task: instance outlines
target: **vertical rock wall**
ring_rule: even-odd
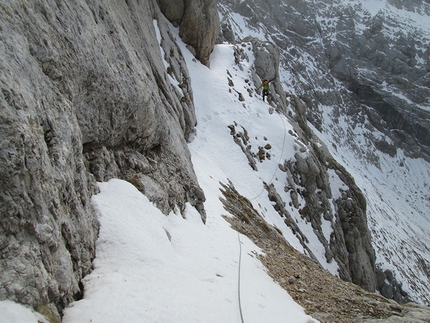
[[[113,177],[123,178],[133,183],[166,213],[174,209],[183,210],[187,201],[195,206],[204,217],[204,195],[196,180],[186,143],[196,123],[188,73],[180,50],[175,44],[154,0],[141,1],[135,0],[94,2],[90,0],[62,1],[47,0],[21,1],[17,0],[0,4],[0,88],[0,273],[0,299],[10,299],[36,307],[49,304],[60,312],[69,302],[82,296],[80,281],[90,271],[95,252],[98,225],[90,203],[91,195],[97,192],[96,181],[106,181]],[[154,17],[161,36],[161,51],[154,24]],[[201,46],[209,50],[211,42],[207,44],[203,35]]]

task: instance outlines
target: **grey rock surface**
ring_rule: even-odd
[[[219,0],[219,7],[225,40],[236,42],[248,39],[232,12],[241,15],[250,33],[262,35],[260,41],[270,41],[279,48],[280,69],[285,72],[282,85],[296,95],[288,94],[292,115],[302,130],[310,139],[311,132],[307,124],[308,120],[318,130],[331,136],[332,149],[342,148],[352,152],[362,163],[381,169],[379,153],[400,159],[398,148],[408,157],[430,160],[430,146],[428,141],[430,128],[429,100],[430,94],[429,80],[430,72],[428,43],[430,38],[428,28],[417,26],[412,19],[404,19],[410,14],[423,14],[423,19],[430,14],[430,2],[419,0],[409,1],[403,0],[387,1],[389,6],[408,11],[403,17],[395,12],[369,12],[361,2],[282,0],[253,1]],[[411,290],[420,295],[420,301],[428,304],[428,281],[429,273],[424,259],[419,253],[427,254],[427,247],[423,247],[411,260],[412,264],[406,271],[403,261],[391,261],[390,254],[398,251],[387,248],[381,243],[373,247],[389,262],[393,272],[405,282]],[[391,280],[389,286],[378,284],[388,295],[397,295],[399,300],[406,296],[399,292],[399,281]],[[353,212],[364,213],[366,204],[361,203],[361,210],[339,201],[336,205],[343,215]],[[416,199],[426,201],[420,205],[406,198],[405,203],[423,213],[424,217],[428,209],[427,196]],[[408,254],[413,254],[417,244],[413,243],[401,247]],[[358,260],[362,257],[371,260],[374,256],[365,253],[356,255]],[[292,204],[297,205],[297,192],[291,191]],[[362,141],[356,138],[357,128],[363,131]],[[345,252],[331,250],[340,257],[346,257]],[[374,229],[376,222],[373,213],[370,217]],[[391,167],[405,167],[401,161]],[[270,64],[265,64],[264,71],[270,71]],[[357,231],[348,229],[354,238]],[[415,235],[411,232],[409,240],[414,241]],[[417,191],[412,188],[411,196],[417,195]],[[295,175],[290,171],[288,179]],[[372,207],[379,209],[376,202]],[[358,231],[362,226],[356,223]],[[345,198],[353,191],[345,194]]]
[[[180,35],[184,42],[192,46],[196,52],[196,56],[203,64],[208,65],[209,63],[209,57],[220,31],[220,24],[216,5],[217,1],[215,0],[186,0],[186,8],[184,16],[180,26]]]
[[[106,181],[114,177],[128,180],[141,190],[166,214],[173,210],[183,211],[187,202],[196,207],[205,221],[204,195],[198,184],[191,162],[187,144],[196,123],[188,72],[183,58],[155,1],[113,1],[98,3],[82,0],[73,2],[41,1],[2,2],[0,13],[1,42],[0,51],[0,187],[0,299],[11,299],[37,308],[43,306],[54,307],[60,312],[70,301],[82,297],[81,279],[90,272],[95,252],[98,224],[91,206],[91,196],[99,191],[95,181]],[[194,26],[199,42],[199,55],[206,57],[213,43]],[[171,11],[173,18],[181,10],[179,1]],[[172,85],[170,79],[174,79],[178,86]],[[193,22],[188,18],[189,29]]]
[[[294,160],[285,161],[282,169],[287,170],[287,185],[284,191],[299,195],[306,201],[305,205],[298,206],[301,216],[311,223],[313,230],[326,251],[325,256],[327,261],[331,262],[334,258],[339,266],[339,276],[346,281],[352,282],[366,290],[372,292],[376,291],[375,268],[375,253],[371,243],[371,234],[367,225],[366,210],[366,202],[362,193],[356,185],[352,176],[328,154],[323,145],[315,138],[312,138],[313,143],[304,154],[297,152]],[[328,170],[335,171],[346,187],[342,192],[340,197],[335,200],[335,210],[331,206],[330,201],[335,193],[330,186]],[[322,231],[322,220],[330,221],[333,230],[329,242]],[[299,191],[296,187],[303,187]]]
[[[408,303],[410,300],[409,296],[405,292],[402,287],[402,283],[397,281],[393,273],[389,270],[383,270],[377,267],[376,274],[376,281],[379,292],[380,291],[381,295],[389,299],[392,299],[401,304]]]
[[[175,26],[179,26],[184,16],[185,12],[185,1],[183,0],[174,1],[168,0],[156,0],[159,5],[160,9],[169,21]]]
[[[288,118],[295,131],[289,134],[295,137],[295,153],[294,158],[284,161],[279,167],[285,174],[285,183],[284,192],[288,193],[292,201],[290,207],[296,208],[306,223],[310,223],[315,234],[325,249],[325,255],[327,262],[335,260],[339,267],[339,276],[346,281],[352,282],[371,292],[376,291],[375,264],[375,254],[371,241],[371,234],[367,224],[366,211],[366,200],[350,174],[339,164],[335,160],[326,147],[316,136],[308,125],[306,104],[297,96],[289,95],[289,101],[295,112],[295,116],[289,116],[286,95],[282,89],[277,69],[280,57],[276,45],[250,38],[244,38],[245,43],[236,44],[234,54],[236,65],[241,69],[241,62],[249,59],[239,48],[251,45],[256,58],[251,72],[254,72],[254,84],[261,79],[272,77],[271,84],[272,107]],[[300,242],[307,255],[317,261],[307,238],[289,213],[287,204],[282,198],[273,185],[266,183],[266,190],[273,207]],[[252,169],[258,171],[257,163],[263,161],[261,146],[258,152],[253,152],[253,148],[249,142],[249,137],[259,136],[263,134],[252,134],[252,129],[246,129],[242,126],[235,123],[229,126],[234,141],[239,145],[246,156]],[[334,192],[330,186],[329,171],[334,171],[346,187],[334,202],[334,209],[332,205],[332,198],[340,193]],[[322,225],[322,220],[329,221],[333,232],[329,239],[324,236]],[[298,203],[299,199],[305,202],[304,206]]]
[[[174,25],[179,26],[179,30],[181,38],[186,44],[190,45],[195,55],[203,64],[208,65],[210,54],[217,39],[220,33],[220,23],[216,4],[218,0],[183,0],[177,1],[157,0],[163,13]]]

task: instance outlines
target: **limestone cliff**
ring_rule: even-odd
[[[142,191],[165,213],[175,210],[182,211],[187,201],[196,207],[205,219],[203,204],[205,197],[197,182],[186,143],[196,123],[187,67],[155,0],[139,1],[135,0],[98,2],[80,0],[71,2],[35,0],[6,2],[0,5],[1,44],[0,49],[0,144],[0,251],[0,299],[10,299],[36,307],[47,306],[59,312],[71,301],[82,296],[81,280],[91,269],[98,229],[98,224],[90,203],[91,195],[97,192],[96,181],[106,181],[115,176],[130,181]],[[196,7],[202,8],[200,1],[186,1],[183,34],[190,28],[199,36],[196,51],[202,60],[207,60],[213,42],[191,17]],[[216,11],[204,11],[205,17],[211,21],[218,20]],[[161,49],[157,33],[161,39]]]
[[[173,2],[168,0],[157,0],[163,13],[175,26],[179,26],[180,35],[183,41],[190,46],[196,57],[205,65],[209,65],[209,57],[220,31],[220,24],[216,6],[217,0],[182,0]]]

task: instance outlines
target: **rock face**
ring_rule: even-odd
[[[328,47],[329,62],[333,75],[347,85],[348,89],[352,91],[360,101],[372,109],[367,113],[373,113],[372,124],[379,129],[393,129],[396,146],[403,147],[416,157],[420,156],[419,152],[430,155],[430,113],[425,107],[428,103],[430,71],[429,54],[423,51],[420,43],[425,41],[419,33],[395,37],[394,41],[387,37],[387,27],[393,26],[397,23],[390,18],[378,14],[367,22],[367,28],[362,35],[351,33],[343,38],[341,44]],[[349,11],[341,26],[347,30],[351,30],[356,19]],[[398,96],[399,92],[407,97]],[[345,46],[351,46],[346,52]]]
[[[244,41],[251,41],[255,59],[254,63],[255,69],[255,73],[258,78],[254,77],[254,82],[259,85],[263,79],[270,81],[270,86],[271,100],[280,107],[286,107],[287,105],[285,93],[282,86],[279,75],[280,52],[279,48],[274,43],[259,40],[255,38],[248,39],[245,37]]]
[[[278,112],[286,115],[296,131],[289,134],[295,136],[295,157],[284,161],[279,167],[285,174],[283,192],[278,191],[273,184],[265,184],[268,197],[276,211],[297,238],[308,256],[317,261],[306,235],[299,227],[288,208],[295,208],[306,223],[310,223],[315,234],[325,249],[325,257],[328,264],[335,260],[339,267],[339,276],[346,281],[352,282],[371,292],[376,291],[375,266],[375,254],[371,241],[371,235],[367,224],[366,211],[366,200],[350,174],[340,164],[336,162],[326,147],[314,134],[307,122],[307,109],[305,103],[296,96],[290,95],[287,102],[286,95],[282,88],[277,68],[279,67],[279,49],[273,44],[246,37],[243,43],[236,44],[234,53],[235,62],[240,69],[243,62],[250,60],[241,49],[245,46],[252,47],[255,59],[250,72],[254,84],[257,88],[263,78],[271,80],[271,104]],[[259,136],[263,134],[252,134],[252,130],[235,123],[229,126],[233,141],[240,146],[253,170],[258,171],[258,164],[269,158],[265,147],[258,147],[258,151],[254,151],[250,141],[251,137]],[[330,187],[331,176],[338,178],[344,185],[341,192],[337,192],[338,187]],[[322,222],[328,223],[333,231],[329,238],[324,235]],[[246,89],[252,95],[252,89]]]
[[[426,46],[429,36],[424,29],[409,27],[405,18],[400,27],[397,15],[385,15],[382,10],[373,16],[359,4],[354,10],[353,6],[333,5],[332,1],[282,1],[278,0],[260,1],[246,1],[224,0],[219,3],[227,8],[249,18],[248,22],[252,28],[261,28],[266,35],[281,49],[281,65],[285,65],[298,81],[292,85],[296,91],[309,101],[310,115],[314,124],[318,126],[322,106],[336,104],[340,95],[350,107],[361,105],[371,117],[372,125],[378,129],[383,131],[394,141],[396,146],[405,149],[414,157],[430,156],[430,113],[428,109],[430,70],[429,50]],[[390,5],[398,9],[403,9],[422,14],[430,15],[430,5],[424,1],[389,1]],[[337,79],[352,93],[340,92],[335,85],[332,76]],[[313,66],[304,66],[303,57],[312,57]],[[232,25],[228,19],[222,22],[223,26]]]
[[[314,135],[302,130],[296,129],[301,138],[307,138],[311,144],[301,151],[296,152],[294,159],[285,161],[281,169],[286,173],[287,185],[283,190],[290,193],[293,206],[298,209],[302,217],[312,224],[313,231],[326,250],[325,256],[328,263],[335,259],[339,267],[339,276],[343,279],[354,283],[366,290],[372,292],[376,291],[375,268],[375,253],[371,241],[371,234],[367,224],[366,211],[366,201],[361,191],[356,185],[352,176],[338,163],[334,160],[325,147]],[[330,186],[330,177],[338,176],[345,187],[339,192]],[[322,221],[330,221],[333,230],[329,240],[324,236]],[[298,200],[305,200],[305,205],[299,205]],[[294,225],[291,220],[289,224],[294,229]],[[334,209],[331,205],[330,201],[334,201]],[[289,212],[284,209],[284,214]],[[300,102],[296,99],[296,104]]]
[[[184,0],[174,1],[173,2],[168,0],[157,0],[157,4],[158,3],[161,10],[167,19],[175,26],[179,26],[184,16],[185,12],[185,4]]]
[[[180,35],[183,41],[194,49],[195,56],[205,65],[209,65],[209,57],[220,31],[220,24],[216,4],[217,0],[183,0],[177,1],[161,0],[157,0],[163,13],[174,25],[179,26]]]
[[[352,152],[350,156],[363,165],[364,172],[373,167],[383,170],[383,161],[389,159],[393,164],[390,168],[398,170],[400,175],[394,181],[401,181],[407,177],[414,178],[413,172],[404,171],[403,154],[412,158],[430,160],[429,130],[430,65],[428,45],[429,37],[427,26],[421,27],[405,17],[415,14],[427,18],[430,13],[429,1],[386,1],[387,5],[377,12],[365,7],[366,1],[349,2],[285,0],[250,1],[219,0],[223,37],[232,42],[248,41],[247,34],[235,22],[235,14],[240,14],[251,33],[259,33],[262,43],[268,40],[278,48],[281,72],[280,81],[283,87],[298,97],[290,96],[291,106],[284,111],[292,114],[302,131],[308,136],[312,135],[306,121],[323,133],[329,134],[334,152],[340,147]],[[404,259],[391,260],[390,254],[398,252],[384,247],[384,231],[373,241],[378,257],[389,263],[395,279],[389,280],[389,286],[379,282],[377,287],[384,296],[405,300],[399,289],[400,282],[408,282],[409,290],[419,295],[421,302],[428,303],[428,274],[427,267],[422,265],[428,251],[426,247],[417,247],[414,241],[416,235],[412,232],[407,241],[398,241],[396,245],[403,249],[413,265],[404,266]],[[347,193],[342,191],[343,200],[334,204],[349,236],[345,236],[345,243],[352,243],[363,229],[364,222],[357,223],[354,213],[360,218],[366,213],[366,204],[349,175],[343,175],[338,166],[319,158],[316,152],[317,160],[300,161],[301,166],[295,165],[299,160],[289,161],[283,166],[289,178],[294,178],[291,167],[310,171],[310,179],[321,181],[327,165],[331,175],[334,171],[351,190]],[[355,246],[350,245],[346,250],[332,250],[326,254],[330,258],[332,253],[346,260],[348,252],[355,253],[356,261],[368,259],[370,265],[375,256],[368,246],[369,236]],[[376,194],[381,194],[380,199],[367,206],[369,223],[378,230],[378,217],[389,219],[383,208],[391,206],[384,194],[376,190]],[[418,203],[407,197],[403,199],[414,214],[420,212],[425,220],[429,205],[427,196],[417,197]],[[263,73],[271,71],[270,58],[276,57],[266,53],[266,64],[261,65]],[[324,167],[321,173],[312,175],[313,165]],[[292,203],[297,203],[297,193],[291,183]],[[419,190],[412,182],[410,195],[415,196]],[[309,204],[310,212],[318,210],[318,204]],[[348,201],[349,194],[355,195],[353,206]],[[384,170],[383,176],[391,178],[391,172]],[[364,271],[358,267],[352,270],[358,274]],[[312,203],[313,198],[321,199],[307,196],[307,203]],[[398,218],[402,219],[404,212],[398,211]],[[337,241],[342,245],[341,236],[336,236]],[[421,187],[427,192],[428,182]],[[355,228],[347,228],[349,220]],[[306,189],[311,193],[313,189],[310,184]],[[354,248],[361,244],[361,253]],[[424,280],[407,278],[421,276]],[[360,171],[357,176],[367,177]],[[396,10],[404,10],[400,16]],[[391,244],[394,237],[388,237]],[[357,138],[358,132],[363,137]]]
[[[1,183],[0,200],[0,299],[10,299],[36,307],[55,308],[60,312],[69,302],[82,296],[81,280],[91,269],[98,229],[98,223],[89,201],[98,190],[96,181],[106,181],[113,177],[126,179],[139,188],[165,213],[175,210],[183,211],[187,201],[197,208],[205,220],[203,204],[205,197],[196,180],[186,143],[196,123],[188,73],[180,50],[175,43],[155,1],[127,1],[98,4],[85,1],[63,2],[49,1],[15,1],[3,4],[0,13],[1,42],[0,51],[0,110],[0,179]],[[204,14],[209,23],[218,19],[211,10],[213,2],[185,1],[183,18],[187,29],[193,29],[198,40],[197,49],[201,59],[207,59],[213,42],[201,24]],[[182,12],[181,1],[169,10],[172,21]],[[194,9],[198,18],[192,19]]]

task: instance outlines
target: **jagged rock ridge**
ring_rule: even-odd
[[[421,302],[428,303],[428,270],[422,264],[428,262],[427,234],[428,225],[420,237],[422,229],[419,225],[412,230],[407,214],[426,222],[430,206],[428,196],[428,183],[420,179],[428,177],[429,86],[429,52],[425,45],[429,40],[428,26],[418,24],[420,19],[424,22],[429,13],[429,3],[422,1],[390,1],[380,2],[380,9],[373,11],[367,1],[247,1],[221,0],[219,5],[223,35],[230,42],[246,40],[249,34],[270,41],[280,49],[280,78],[284,89],[298,96],[307,110],[300,128],[307,129],[303,124],[308,120],[330,140],[330,150],[342,154],[346,151],[351,152],[343,157],[343,163],[351,167],[348,157],[360,162],[362,166],[354,175],[361,182],[369,185],[366,194],[368,220],[373,232],[373,246],[377,249],[378,287],[387,297],[394,297],[399,301],[407,300],[401,286],[405,283]],[[397,223],[398,231],[378,225],[378,217],[393,223]],[[380,172],[379,178],[371,179],[373,167]],[[377,185],[385,180],[383,186],[388,194],[384,194]],[[388,267],[379,268],[381,260],[389,263]],[[403,239],[401,227],[410,235]],[[297,106],[293,100],[291,106],[297,114]],[[244,18],[243,22],[237,18],[237,13]],[[409,265],[403,265],[406,258]],[[415,162],[405,162],[409,158]]]

